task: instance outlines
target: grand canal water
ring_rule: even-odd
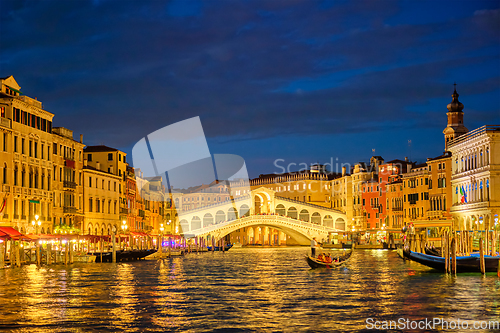
[[[11,269],[0,270],[0,329],[21,332],[89,332],[125,331],[132,332],[155,331],[203,332],[210,331],[230,332],[245,331],[265,332],[270,331],[357,331],[365,329],[367,317],[382,320],[419,320],[436,318],[470,320],[498,320],[500,316],[500,279],[495,275],[463,274],[453,277],[434,272],[418,263],[402,261],[394,251],[380,250],[355,251],[349,264],[344,267],[332,270],[310,270],[304,259],[307,248],[240,248],[224,253],[190,254],[186,256],[163,260],[113,264],[77,264],[66,267],[61,265],[38,268],[34,265]]]

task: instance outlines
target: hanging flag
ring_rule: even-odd
[[[467,203],[467,195],[462,185],[460,189],[461,199],[461,203]]]

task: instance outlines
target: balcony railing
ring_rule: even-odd
[[[450,147],[464,141],[469,139],[483,134],[489,131],[500,131],[500,125],[486,125],[471,131],[470,131],[452,140],[448,143],[449,148]]]
[[[63,208],[63,213],[69,213],[73,214],[77,212],[77,211],[76,207],[66,206],[64,207]]]
[[[77,185],[75,182],[69,181],[65,181],[64,180],[63,185],[65,188],[70,188],[75,189]]]
[[[11,120],[7,118],[0,117],[0,126],[5,127],[10,129],[11,127]]]

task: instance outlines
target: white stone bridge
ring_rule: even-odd
[[[182,233],[187,237],[204,237],[208,239],[213,236],[218,240],[235,231],[245,228],[251,228],[251,234],[256,240],[258,231],[255,227],[265,227],[269,230],[275,229],[291,237],[299,244],[308,244],[312,238],[316,237],[320,240],[327,237],[330,232],[345,232],[347,225],[346,216],[343,212],[330,208],[277,196],[274,190],[262,187],[236,198],[234,201],[228,201],[180,213],[179,216]],[[271,237],[268,242],[271,244]]]

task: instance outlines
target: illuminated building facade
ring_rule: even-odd
[[[451,180],[452,202],[451,211],[456,229],[464,230],[489,230],[496,227],[498,230],[498,216],[500,212],[500,126],[486,125],[456,138],[448,143],[448,148],[452,155],[451,166],[452,170]]]
[[[80,136],[80,142],[73,140],[73,131],[62,127],[52,127],[53,138],[52,147],[53,176],[52,189],[54,198],[53,203],[53,223],[56,232],[77,232],[82,228],[84,219],[83,204],[83,168],[83,151],[84,145],[82,142],[84,136]]]
[[[52,171],[60,168],[61,164],[52,151],[53,140],[52,127],[53,114],[43,109],[41,101],[21,94],[20,87],[13,76],[0,78],[0,182],[1,186],[0,199],[0,226],[11,226],[24,233],[44,233],[53,231],[54,206],[53,177],[60,177]],[[58,201],[58,207],[64,205]]]

